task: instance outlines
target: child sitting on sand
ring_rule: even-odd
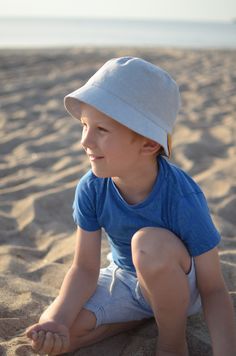
[[[82,177],[76,189],[73,214],[77,227],[77,243],[73,262],[64,280],[58,296],[42,315],[39,322],[28,329],[27,334],[35,351],[52,355],[56,355],[75,350],[131,328],[154,316],[159,330],[156,356],[172,355],[187,356],[188,352],[185,334],[187,316],[198,312],[202,305],[211,337],[214,356],[234,356],[236,349],[236,338],[232,304],[222,276],[217,249],[220,237],[211,219],[205,198],[200,188],[187,174],[163,157],[171,154],[171,134],[180,104],[179,90],[175,82],[166,72],[150,63],[138,58],[123,57],[108,61],[83,87],[65,97],[65,106],[70,114],[81,121],[83,128],[81,143],[91,163],[91,170]],[[102,227],[106,232],[112,252],[112,260],[109,266],[100,270],[101,232]]]

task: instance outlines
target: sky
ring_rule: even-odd
[[[175,20],[204,21],[230,21],[236,18],[236,0],[40,0],[36,1],[32,0],[0,0],[0,16],[41,17],[79,17],[102,18],[114,18],[147,19]]]

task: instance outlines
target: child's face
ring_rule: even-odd
[[[95,175],[99,177],[117,177],[124,178],[136,169],[138,169],[138,166],[143,137],[117,122],[89,105],[83,104],[82,103],[80,120],[83,126],[83,129],[81,143],[89,158],[92,170]]]

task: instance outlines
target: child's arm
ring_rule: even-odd
[[[218,254],[217,247],[195,258],[196,271],[199,291],[201,295],[204,313],[211,337],[214,356],[223,356],[221,355],[234,356],[236,353],[236,328],[232,301],[226,287],[222,274]]]
[[[58,343],[62,343],[68,347],[69,330],[79,313],[84,304],[94,292],[96,288],[100,267],[101,243],[101,231],[89,232],[78,228],[77,233],[77,239],[75,253],[73,262],[63,281],[58,297],[54,301],[41,316],[38,324],[33,325],[27,332],[27,336],[33,340],[32,346],[36,349],[40,348],[40,351],[46,351],[46,345],[44,350],[43,346],[45,337],[45,332],[49,332],[56,333],[63,339]],[[49,334],[48,339],[49,339],[47,343],[51,345],[50,337],[50,333]]]

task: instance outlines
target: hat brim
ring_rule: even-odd
[[[138,111],[122,99],[121,99],[110,92],[92,84],[86,85],[67,95],[64,100],[64,104],[66,109],[73,117],[78,119],[80,116],[80,102],[83,102],[94,107],[95,108],[118,122],[139,134],[144,136],[157,142],[164,148],[165,154],[169,158],[168,140],[167,137],[168,133],[149,118],[142,113]]]

